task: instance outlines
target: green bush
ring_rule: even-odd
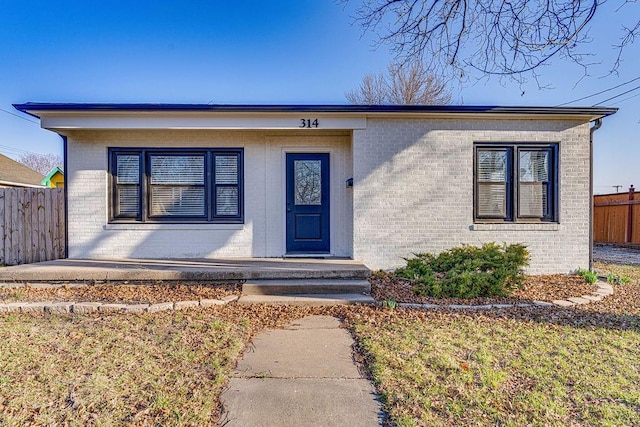
[[[428,253],[419,253],[413,258],[405,259],[408,265],[395,271],[396,276],[412,280],[414,284],[414,292],[423,296],[466,298],[498,296],[507,296],[516,288],[521,287],[524,279],[522,269],[529,263],[529,253],[525,246],[521,244],[501,245],[491,242],[478,247],[469,245],[464,245],[442,252],[438,256]]]
[[[594,284],[598,279],[598,277],[596,273],[592,271],[583,269],[578,269],[575,273],[582,277],[586,282],[590,284]]]

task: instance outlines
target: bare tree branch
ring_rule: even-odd
[[[53,168],[58,167],[62,168],[62,159],[59,155],[51,154],[28,153],[21,156],[17,161],[22,164],[38,172],[43,175],[47,175]]]
[[[354,90],[348,91],[345,96],[350,104],[373,105],[382,105],[387,103],[387,84],[383,74],[375,75],[369,74],[364,76],[359,88]]]
[[[426,61],[438,66],[432,70],[443,76],[445,72],[465,79],[468,70],[478,71],[484,75],[494,75],[511,77],[522,82],[529,76],[537,77],[536,70],[556,57],[569,60],[588,68],[588,58],[592,54],[580,52],[580,48],[591,41],[588,35],[588,27],[598,10],[608,0],[361,0],[361,5],[356,11],[356,22],[361,25],[364,31],[375,32],[379,44],[388,44],[401,63]],[[617,58],[611,72],[618,70],[623,49],[633,43],[640,30],[640,15],[635,15],[635,25],[622,26]],[[623,2],[618,10],[624,9],[626,14],[639,12],[631,0],[617,0]]]
[[[345,95],[349,103],[364,105],[431,105],[446,104],[451,101],[451,94],[446,83],[435,75],[420,62],[400,64],[389,64],[386,74],[382,73],[375,75],[367,74],[357,89],[348,91]]]

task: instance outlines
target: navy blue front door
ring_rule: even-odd
[[[288,253],[330,253],[329,210],[329,154],[289,153],[286,156],[286,248]]]

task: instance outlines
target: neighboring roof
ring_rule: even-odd
[[[43,177],[43,175],[16,161],[4,155],[0,154],[0,184],[15,186],[36,187],[41,187],[40,182]]]
[[[358,113],[367,115],[384,114],[483,114],[580,116],[588,116],[594,119],[604,117],[615,113],[618,108],[598,107],[550,107],[528,106],[478,106],[456,105],[304,105],[246,104],[241,105],[223,104],[181,104],[147,103],[52,103],[29,102],[28,103],[12,105],[18,110],[39,118],[41,113],[52,112],[198,112],[225,113],[300,113],[304,112],[327,113]]]
[[[48,173],[40,182],[41,185],[45,185],[48,186],[53,176],[57,173],[64,175],[64,173],[61,168],[56,166],[48,172]]]

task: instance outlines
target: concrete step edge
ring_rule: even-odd
[[[358,294],[301,294],[297,295],[244,295],[238,299],[238,304],[258,304],[281,305],[295,305],[312,306],[335,305],[366,304],[374,304],[375,300],[368,295]]]
[[[248,295],[266,295],[289,294],[340,294],[363,293],[370,292],[371,288],[370,283],[366,280],[360,279],[283,279],[281,280],[256,280],[248,281],[243,284],[243,294]]]

